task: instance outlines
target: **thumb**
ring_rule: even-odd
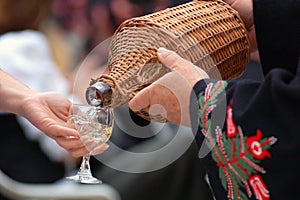
[[[139,92],[135,95],[133,99],[131,99],[128,103],[128,105],[132,111],[136,112],[146,108],[150,105],[150,100],[151,96],[150,95],[150,90],[152,89],[148,89],[152,86],[150,85]]]

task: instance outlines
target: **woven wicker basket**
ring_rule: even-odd
[[[112,40],[109,57],[109,64],[110,74],[101,75],[96,81],[108,83],[112,90],[112,97],[111,106],[115,107],[127,102],[138,92],[164,74],[168,72],[168,69],[159,64],[157,57],[157,48],[164,47],[176,51],[179,55],[195,64],[203,69],[213,78],[228,80],[235,78],[244,72],[246,66],[249,61],[249,51],[250,47],[248,39],[247,32],[243,23],[237,12],[223,2],[218,0],[212,0],[210,1],[194,1],[148,15],[131,19],[124,22],[120,26],[116,31]],[[161,121],[165,120],[162,116],[149,116],[147,112],[142,111],[139,115],[148,120]]]

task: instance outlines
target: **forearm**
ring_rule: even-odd
[[[21,114],[21,110],[24,99],[29,96],[36,93],[36,92],[32,90],[22,83],[0,69],[0,110],[2,110],[13,113],[17,114]]]

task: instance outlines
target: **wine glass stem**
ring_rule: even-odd
[[[79,174],[82,175],[91,175],[90,163],[89,162],[90,158],[90,154],[86,154],[88,155],[83,156],[82,162],[80,167]]]

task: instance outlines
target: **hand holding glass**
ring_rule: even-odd
[[[79,104],[73,104],[70,109],[68,123],[69,127],[75,128],[80,134],[82,143],[85,145],[88,150],[90,152],[94,149],[98,146],[102,144],[107,142],[111,135],[114,120],[112,108],[104,108],[87,105]],[[93,184],[98,184],[102,183],[102,181],[92,176],[89,161],[90,157],[90,153],[87,154],[89,155],[84,156],[79,170],[76,175],[67,177],[67,179],[82,183]]]

